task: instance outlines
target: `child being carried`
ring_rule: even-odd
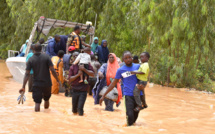
[[[149,73],[149,68],[148,61],[150,57],[149,53],[148,52],[144,52],[140,54],[141,63],[142,63],[138,71],[133,71],[129,72],[132,74],[136,74],[138,79],[138,83],[135,88],[133,92],[135,100],[138,106],[133,110],[138,111],[139,111],[143,109],[148,107],[146,103],[145,96],[145,91],[144,91],[147,84],[148,77]],[[144,92],[143,93],[143,97],[141,102],[140,91]]]
[[[80,53],[76,59],[73,64],[75,65],[79,63],[79,65],[84,65],[85,70],[86,69],[89,69],[89,65],[91,61],[90,53],[91,55],[91,49],[89,47],[85,47],[87,48],[84,48],[84,53]],[[88,84],[87,77],[88,79],[88,76],[84,71],[83,75],[80,76],[80,80],[79,83],[85,82],[83,83]]]

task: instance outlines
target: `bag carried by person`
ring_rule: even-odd
[[[118,92],[117,88],[114,87],[113,90],[110,91],[110,92],[104,97],[113,101],[117,101],[118,99]],[[100,91],[99,95],[102,96],[104,95],[107,90],[108,87],[107,86],[103,87],[104,88]]]

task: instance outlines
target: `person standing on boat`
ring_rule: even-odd
[[[100,46],[98,46],[95,53],[98,55],[98,59],[101,64],[106,63],[107,63],[108,60],[109,50],[107,46],[107,41],[106,40],[102,40],[102,42]]]
[[[60,50],[61,50],[65,51],[63,52],[66,53],[66,46],[68,38],[68,36],[66,35],[60,35],[60,39],[61,38],[59,43],[55,46],[54,50],[57,55]]]
[[[55,37],[49,40],[46,51],[46,55],[47,53],[50,57],[57,56],[57,53],[55,51],[55,47],[60,43],[61,37],[59,35],[55,35]]]
[[[50,75],[50,71],[51,71],[53,75],[59,84],[59,85],[61,84],[56,73],[54,67],[53,69],[53,64],[49,56],[45,54],[41,53],[42,47],[43,46],[39,43],[36,43],[34,47],[34,51],[35,51],[34,55],[30,58],[29,59],[27,63],[26,70],[23,82],[23,86],[22,87],[19,91],[21,93],[25,92],[25,87],[27,82],[29,78],[31,69],[33,69],[34,74],[33,79],[33,91],[32,96],[34,100],[35,104],[35,112],[39,112],[40,110],[40,105],[43,99],[45,100],[44,107],[46,109],[50,108],[49,107],[49,100],[51,96],[51,87],[52,85]]]
[[[80,51],[82,48],[82,42],[80,37],[81,29],[79,26],[75,26],[74,28],[74,32],[72,32],[68,38],[67,43],[67,48],[71,47],[69,46],[73,46],[77,49],[76,50],[80,52]],[[68,49],[67,50],[68,52]]]
[[[99,44],[98,37],[94,37],[93,42],[91,45],[91,50],[94,54]]]

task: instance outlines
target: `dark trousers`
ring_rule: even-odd
[[[108,111],[114,111],[113,107],[114,103],[114,101],[108,99],[104,99],[105,105],[105,110]]]
[[[136,106],[137,107],[138,106],[135,100],[134,96],[125,96],[124,100],[125,99],[126,112],[127,124],[129,126],[133,125],[136,121],[138,117],[139,112],[135,112],[134,110]]]
[[[84,106],[87,96],[87,91],[80,92],[82,91],[78,92],[80,91],[75,91],[74,93],[73,91],[72,98],[72,111],[73,113],[77,113],[78,111],[79,115],[83,115],[84,111],[84,109],[83,111]]]
[[[30,76],[28,82],[28,92],[32,92],[33,90],[33,74],[30,74]]]
[[[139,107],[142,107],[142,105],[146,106],[145,93],[145,88],[144,90],[140,90],[136,87],[138,86],[135,86],[135,89],[133,91],[134,97],[136,102]],[[141,84],[146,87],[147,83],[147,81],[139,81],[138,84]],[[140,94],[141,91],[142,91],[143,95],[143,96],[141,99]]]
[[[35,103],[41,103],[43,98],[45,101],[49,101],[49,100],[51,96],[51,87],[39,87],[33,86],[33,90],[31,91],[33,91],[32,96],[34,100]]]
[[[145,106],[146,105],[145,94],[145,89],[143,90],[139,90],[136,86],[133,92],[134,96],[136,102],[139,107],[142,107],[143,104]],[[140,93],[142,91],[143,95],[141,98]]]

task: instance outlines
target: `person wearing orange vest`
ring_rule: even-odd
[[[67,43],[67,50],[68,52],[68,47],[73,46],[75,47],[77,51],[80,51],[82,48],[82,44],[81,39],[79,35],[81,32],[81,28],[79,26],[75,26],[74,31],[75,32],[72,32],[68,38]]]
[[[58,56],[53,56],[51,60],[54,66],[54,68],[58,76],[60,82],[62,83],[64,82],[63,73],[63,60],[64,52],[65,51],[61,50],[58,52]],[[51,93],[54,94],[58,94],[59,92],[59,84],[54,77],[52,73],[51,74],[52,86]]]

